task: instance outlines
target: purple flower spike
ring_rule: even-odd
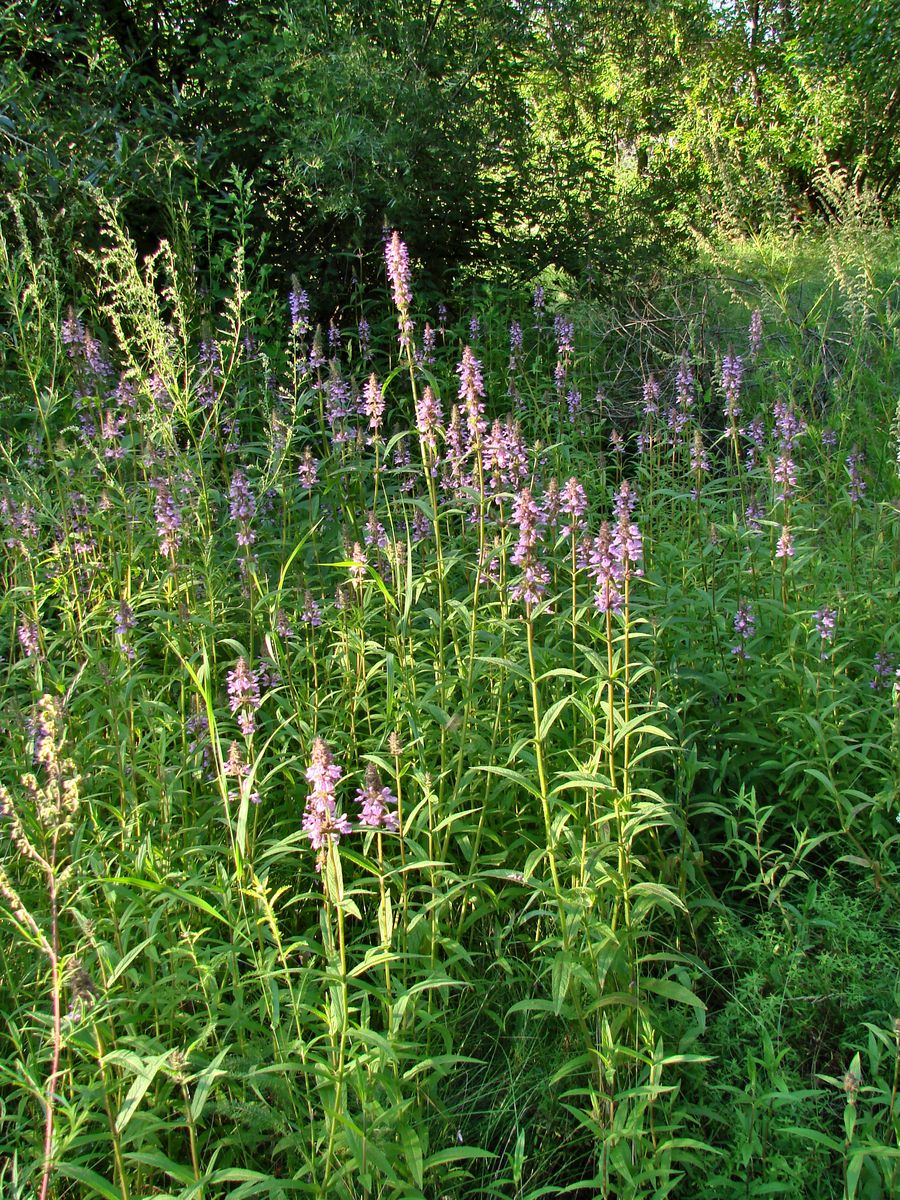
[[[255,730],[255,713],[260,706],[261,700],[257,673],[251,670],[246,659],[242,656],[238,660],[235,668],[228,673],[227,684],[230,712],[237,717],[239,726],[245,737],[250,738]]]
[[[389,281],[391,285],[394,303],[398,311],[401,349],[411,348],[411,338],[414,326],[410,316],[410,309],[412,304],[411,275],[408,250],[398,234],[395,230],[385,248],[385,257]]]
[[[307,796],[302,828],[309,838],[312,848],[317,851],[316,870],[321,870],[329,844],[337,845],[341,837],[351,833],[351,826],[346,816],[336,814],[335,787],[342,774],[342,769],[334,763],[330,748],[322,738],[318,737],[313,742],[309,766],[306,772],[306,778],[313,788]]]
[[[562,537],[574,536],[579,537],[584,523],[583,519],[588,507],[587,498],[583,487],[575,477],[570,477],[560,494],[560,511],[569,517],[569,523],[561,528]]]
[[[360,822],[362,826],[375,829],[382,828],[395,833],[399,828],[397,816],[389,808],[398,802],[388,788],[383,786],[377,769],[371,762],[366,768],[365,786],[357,792],[357,802],[361,805]]]
[[[749,328],[749,347],[751,357],[755,359],[761,350],[763,329],[762,324],[762,314],[758,308],[752,312]]]
[[[378,436],[382,425],[385,406],[385,401],[376,374],[372,373],[369,378],[364,388],[362,410],[363,415],[368,417],[370,430],[374,436]]]
[[[742,660],[747,660],[747,643],[754,635],[756,631],[756,619],[749,602],[740,602],[734,617],[734,630],[740,642],[731,648],[731,653]]]
[[[230,490],[230,516],[237,528],[237,542],[239,546],[248,547],[252,545],[255,540],[255,534],[249,525],[256,513],[256,502],[245,476],[241,470],[237,470],[232,479]]]
[[[481,366],[468,344],[464,349],[462,359],[456,369],[459,379],[459,397],[466,415],[469,441],[471,446],[479,445],[487,428],[484,416],[484,407],[483,400],[485,392]]]
[[[787,525],[783,525],[778,544],[775,553],[776,558],[785,558],[793,557],[795,552],[791,532]]]
[[[723,357],[721,371],[721,385],[726,401],[724,411],[725,419],[731,421],[736,421],[741,412],[739,401],[743,376],[743,361],[740,356],[728,354]]]
[[[416,417],[417,429],[422,443],[433,456],[437,451],[436,433],[443,421],[440,403],[435,397],[430,386],[426,385],[416,402]]]
[[[597,536],[591,544],[587,557],[588,574],[596,586],[594,602],[596,609],[602,614],[623,609],[624,600],[618,585],[623,579],[621,561],[613,550],[613,536],[609,523],[604,521]]]

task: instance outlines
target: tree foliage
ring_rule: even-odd
[[[755,223],[776,204],[798,216],[813,209],[834,216],[848,195],[888,212],[900,178],[897,120],[900,96],[892,5],[886,0],[859,5],[847,0],[518,0],[384,0],[288,0],[82,0],[7,0],[0,11],[0,31],[6,51],[0,67],[0,159],[5,190],[26,191],[77,241],[92,238],[91,208],[83,199],[91,188],[118,198],[140,244],[149,249],[169,230],[172,213],[188,203],[215,243],[218,215],[237,172],[254,182],[252,220],[276,270],[312,272],[341,283],[367,265],[356,253],[375,244],[382,227],[400,227],[432,278],[466,268],[526,275],[549,263],[609,276],[667,248],[684,228],[722,218]]]

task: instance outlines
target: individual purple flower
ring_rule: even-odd
[[[836,431],[829,427],[825,427],[822,431],[821,437],[823,448],[830,452],[836,448],[837,444],[837,435]]]
[[[365,787],[358,790],[356,800],[361,805],[360,824],[365,827],[375,829],[382,828],[395,833],[399,828],[397,814],[391,811],[391,806],[396,805],[397,800],[388,787],[383,786],[379,773],[374,764],[367,764],[365,779]]]
[[[230,516],[237,529],[236,538],[238,546],[249,547],[254,543],[256,536],[250,524],[256,513],[256,501],[243,472],[239,468],[233,475],[230,487]]]
[[[251,670],[246,659],[241,655],[234,669],[228,673],[227,688],[231,713],[237,716],[238,724],[245,737],[251,738],[255,730],[255,714],[261,703],[258,675],[255,671]]]
[[[744,367],[742,357],[730,354],[726,354],[723,358],[721,369],[721,386],[725,399],[724,416],[729,422],[734,423],[740,415],[739,399],[742,385]]]
[[[298,476],[301,486],[306,489],[311,490],[316,484],[318,480],[318,460],[314,457],[310,448],[307,446],[304,450],[303,457],[298,467]]]
[[[37,657],[40,652],[40,633],[39,624],[23,619],[17,625],[17,637],[26,657]]]
[[[568,419],[570,423],[574,423],[581,406],[581,393],[577,390],[573,388],[568,391],[566,397],[566,401],[568,413]]]
[[[336,324],[333,319],[329,319],[328,338],[329,352],[331,357],[336,357],[339,355],[341,346],[341,333],[339,328]]]
[[[439,326],[443,336],[446,332],[448,318],[448,314],[446,306],[443,302],[439,302],[437,306],[437,311]]]
[[[791,531],[786,524],[782,526],[781,534],[775,552],[775,557],[786,559],[794,556],[795,551]]]
[[[735,633],[739,640],[738,644],[731,647],[731,653],[742,660],[747,660],[747,643],[756,633],[756,619],[751,606],[749,602],[741,602],[736,611],[733,624]]]
[[[469,324],[469,332],[471,344],[477,344],[480,333],[480,320],[477,315],[473,315],[470,319]]]
[[[390,239],[385,248],[385,257],[389,281],[391,285],[393,300],[398,312],[401,349],[410,348],[413,324],[409,314],[412,303],[411,274],[408,251],[397,231],[393,231]]]
[[[759,309],[755,309],[751,315],[748,334],[749,348],[750,354],[753,359],[757,358],[761,349],[762,339],[762,315]]]
[[[335,787],[342,774],[342,769],[334,763],[331,751],[326,742],[320,737],[316,737],[312,746],[309,766],[306,772],[306,778],[313,788],[307,796],[302,828],[310,840],[311,846],[317,853],[316,870],[321,871],[329,844],[337,845],[341,837],[351,833],[350,821],[343,815],[336,815]]]
[[[613,452],[620,457],[625,453],[625,443],[622,433],[617,429],[613,429],[610,435],[610,446]]]

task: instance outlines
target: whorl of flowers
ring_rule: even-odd
[[[329,844],[337,845],[341,836],[351,833],[351,826],[346,816],[336,814],[335,787],[342,774],[342,769],[334,762],[330,748],[321,737],[316,737],[311,748],[310,762],[306,772],[306,779],[311,785],[311,790],[307,797],[302,827],[317,855],[316,870],[321,870]]]

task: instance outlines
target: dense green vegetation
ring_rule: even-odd
[[[789,1197],[889,1200],[900,1186],[900,243],[893,229],[899,156],[892,6],[841,1],[363,3],[28,3],[0,7],[0,540],[0,1006],[0,1194],[49,1200],[316,1196],[326,1200]]]
[[[96,211],[85,192],[98,190],[123,205],[129,227],[144,252],[184,230],[176,215],[188,206],[200,266],[230,234],[236,174],[255,183],[249,222],[267,241],[266,261],[285,283],[292,271],[320,281],[316,299],[331,311],[354,272],[363,271],[384,226],[401,229],[423,269],[422,286],[470,274],[525,278],[550,263],[610,285],[640,264],[654,264],[694,227],[709,232],[716,221],[759,222],[854,210],[893,212],[900,169],[895,7],[886,0],[624,0],[470,0],[417,2],[214,0],[196,4],[155,0],[32,0],[0,8],[0,159],[4,188],[37,199],[65,242],[94,244]]]

